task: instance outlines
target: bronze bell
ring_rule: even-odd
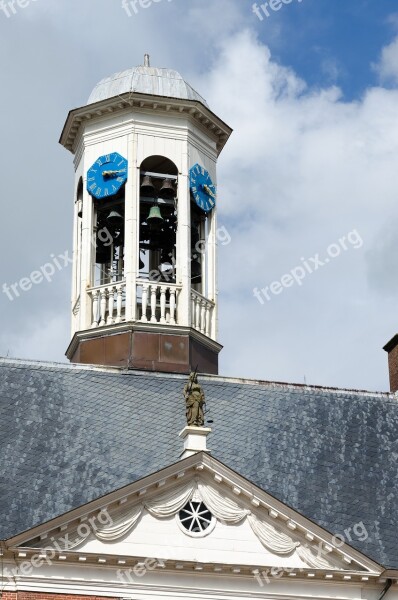
[[[155,187],[152,178],[149,176],[144,176],[143,180],[141,184],[141,193],[143,196],[147,196],[154,197],[155,195]]]
[[[107,219],[108,222],[115,226],[121,225],[124,223],[124,219],[122,215],[113,209],[108,216]]]
[[[174,185],[171,179],[165,179],[159,192],[159,197],[167,199],[174,199],[176,195],[176,190]]]
[[[145,266],[145,263],[143,261],[141,257],[141,256],[140,254],[139,261],[139,268],[140,272]]]
[[[159,206],[156,204],[151,207],[149,215],[147,219],[147,223],[152,227],[160,226],[164,219],[163,220]]]

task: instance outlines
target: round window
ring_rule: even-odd
[[[188,534],[195,537],[199,537],[207,535],[215,528],[216,520],[203,502],[192,500],[186,504],[184,508],[179,511],[178,517],[178,521],[183,531]]]

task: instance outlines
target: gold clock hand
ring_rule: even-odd
[[[203,188],[207,195],[212,196],[210,197],[216,198],[216,195],[210,190],[209,186],[205,185],[203,185]]]
[[[112,177],[117,175],[122,171],[105,171],[101,174],[103,174],[103,177]]]

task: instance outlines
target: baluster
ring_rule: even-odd
[[[207,304],[205,300],[202,300],[200,304],[201,304],[201,314],[200,329],[201,333],[205,334],[206,322],[206,306]]]
[[[160,317],[160,323],[165,324],[166,322],[165,314],[166,308],[166,288],[162,286],[160,289],[160,308],[161,312]]]
[[[195,300],[195,328],[198,330],[200,330],[200,326],[201,310],[200,301],[198,297],[196,297]]]
[[[92,311],[93,315],[92,328],[94,328],[98,327],[98,308],[99,304],[98,303],[99,291],[97,290],[92,292],[91,291],[92,297]]]
[[[196,315],[195,302],[195,296],[192,292],[191,297],[191,305],[192,303],[191,310],[191,327],[194,328],[195,328],[195,319]]]
[[[116,316],[115,323],[120,323],[122,320],[122,315],[123,295],[123,286],[122,284],[116,287],[117,296],[116,307]]]
[[[105,317],[106,317],[107,296],[107,292],[106,288],[101,290],[100,295],[101,300],[100,301],[100,326],[104,326],[106,323]]]
[[[211,313],[212,309],[211,305],[207,303],[206,306],[206,313],[205,330],[205,334],[209,337],[210,337],[211,325]]]
[[[108,289],[108,308],[107,325],[112,325],[114,322],[114,310],[115,302],[114,293],[116,288],[114,286],[110,286],[106,289]]]
[[[175,315],[176,311],[176,291],[174,288],[170,288],[170,319],[169,323],[174,326],[176,323]]]
[[[142,322],[146,322],[148,321],[147,317],[148,297],[148,285],[143,285],[142,288],[142,313],[141,320]]]
[[[158,286],[152,283],[151,288],[151,322],[153,323],[157,323],[156,313],[157,295],[157,290]]]

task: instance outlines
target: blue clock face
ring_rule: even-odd
[[[99,157],[97,160],[87,172],[87,190],[92,196],[99,200],[116,194],[127,181],[127,177],[128,161],[116,152]]]
[[[190,188],[196,203],[204,212],[208,213],[216,206],[216,189],[207,170],[197,164],[190,169]]]

